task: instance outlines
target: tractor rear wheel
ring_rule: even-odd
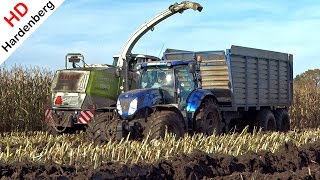
[[[277,126],[274,115],[271,110],[267,109],[261,109],[257,114],[255,122],[255,126],[258,128],[260,128],[264,131],[275,131],[277,130]]]
[[[147,126],[144,132],[145,137],[149,136],[150,139],[164,138],[166,132],[175,134],[176,139],[182,138],[185,132],[184,125],[184,121],[182,117],[177,113],[173,111],[168,110],[164,110],[162,111],[157,111],[151,114],[151,115],[148,119]]]
[[[288,113],[286,109],[278,109],[274,111],[274,114],[277,126],[278,127],[278,131],[285,132],[289,131],[290,129],[290,121]]]
[[[208,135],[216,134],[220,134],[221,132],[221,118],[220,113],[216,104],[213,100],[206,100],[201,106],[196,116],[195,117],[195,132],[198,133],[202,133]]]

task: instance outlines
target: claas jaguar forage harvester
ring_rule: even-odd
[[[45,108],[45,120],[50,133],[55,134],[74,131],[88,128],[88,132],[96,132],[96,123],[91,122],[110,121],[113,117],[118,95],[131,89],[135,89],[136,80],[138,75],[135,68],[142,63],[147,61],[160,61],[160,59],[154,56],[139,54],[132,54],[131,52],[134,46],[144,34],[146,34],[149,30],[153,30],[156,25],[162,21],[175,14],[184,12],[184,10],[191,9],[201,11],[202,7],[199,3],[184,1],[180,3],[176,3],[144,24],[136,31],[129,38],[125,44],[119,56],[114,56],[114,61],[112,65],[104,64],[96,64],[90,65],[86,63],[83,55],[76,53],[67,54],[65,61],[66,61],[65,69],[57,71],[53,80],[51,88],[52,93]],[[71,68],[68,67],[68,63],[72,64]]]

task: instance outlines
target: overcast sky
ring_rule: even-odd
[[[208,50],[224,50],[236,45],[292,53],[294,57],[294,74],[296,75],[310,69],[320,68],[320,61],[318,57],[320,37],[318,33],[320,26],[320,1],[312,0],[295,1],[283,0],[256,1],[252,0],[206,0],[197,0],[204,8],[201,13],[190,10],[172,17],[156,26],[154,31],[148,33],[138,42],[133,51],[135,53],[144,53],[159,56],[162,47],[199,51]],[[88,64],[100,63],[105,64],[112,64],[112,56],[119,53],[127,38],[139,27],[145,22],[177,1],[171,0],[135,0],[123,0],[119,1],[103,0],[66,0],[62,6],[51,16],[5,61],[5,65],[21,64],[25,66],[32,66],[36,65],[54,70],[64,67],[64,55],[69,52],[78,52],[83,53]]]

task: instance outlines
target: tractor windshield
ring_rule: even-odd
[[[168,103],[174,102],[174,78],[173,69],[168,67],[148,67],[141,72],[140,87],[140,88],[144,89],[145,88],[160,88],[164,90],[165,98]]]
[[[152,88],[167,87],[174,88],[174,83],[173,70],[168,68],[161,68],[154,67],[150,68],[145,69],[147,70],[142,71],[141,78],[140,87],[143,88]]]

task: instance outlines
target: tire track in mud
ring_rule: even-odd
[[[143,164],[123,165],[116,163],[108,163],[98,169],[86,168],[77,168],[73,166],[61,166],[53,164],[33,164],[27,163],[10,165],[0,164],[0,177],[3,179],[9,178],[16,179],[46,179],[50,178],[57,179],[205,179],[209,178],[218,179],[263,179],[267,178],[294,179],[320,179],[320,142],[306,145],[299,148],[292,143],[287,143],[283,145],[277,153],[264,152],[254,153],[250,153],[236,157],[225,155],[209,155],[198,150],[191,155],[180,155],[169,160],[163,160],[153,165]]]

